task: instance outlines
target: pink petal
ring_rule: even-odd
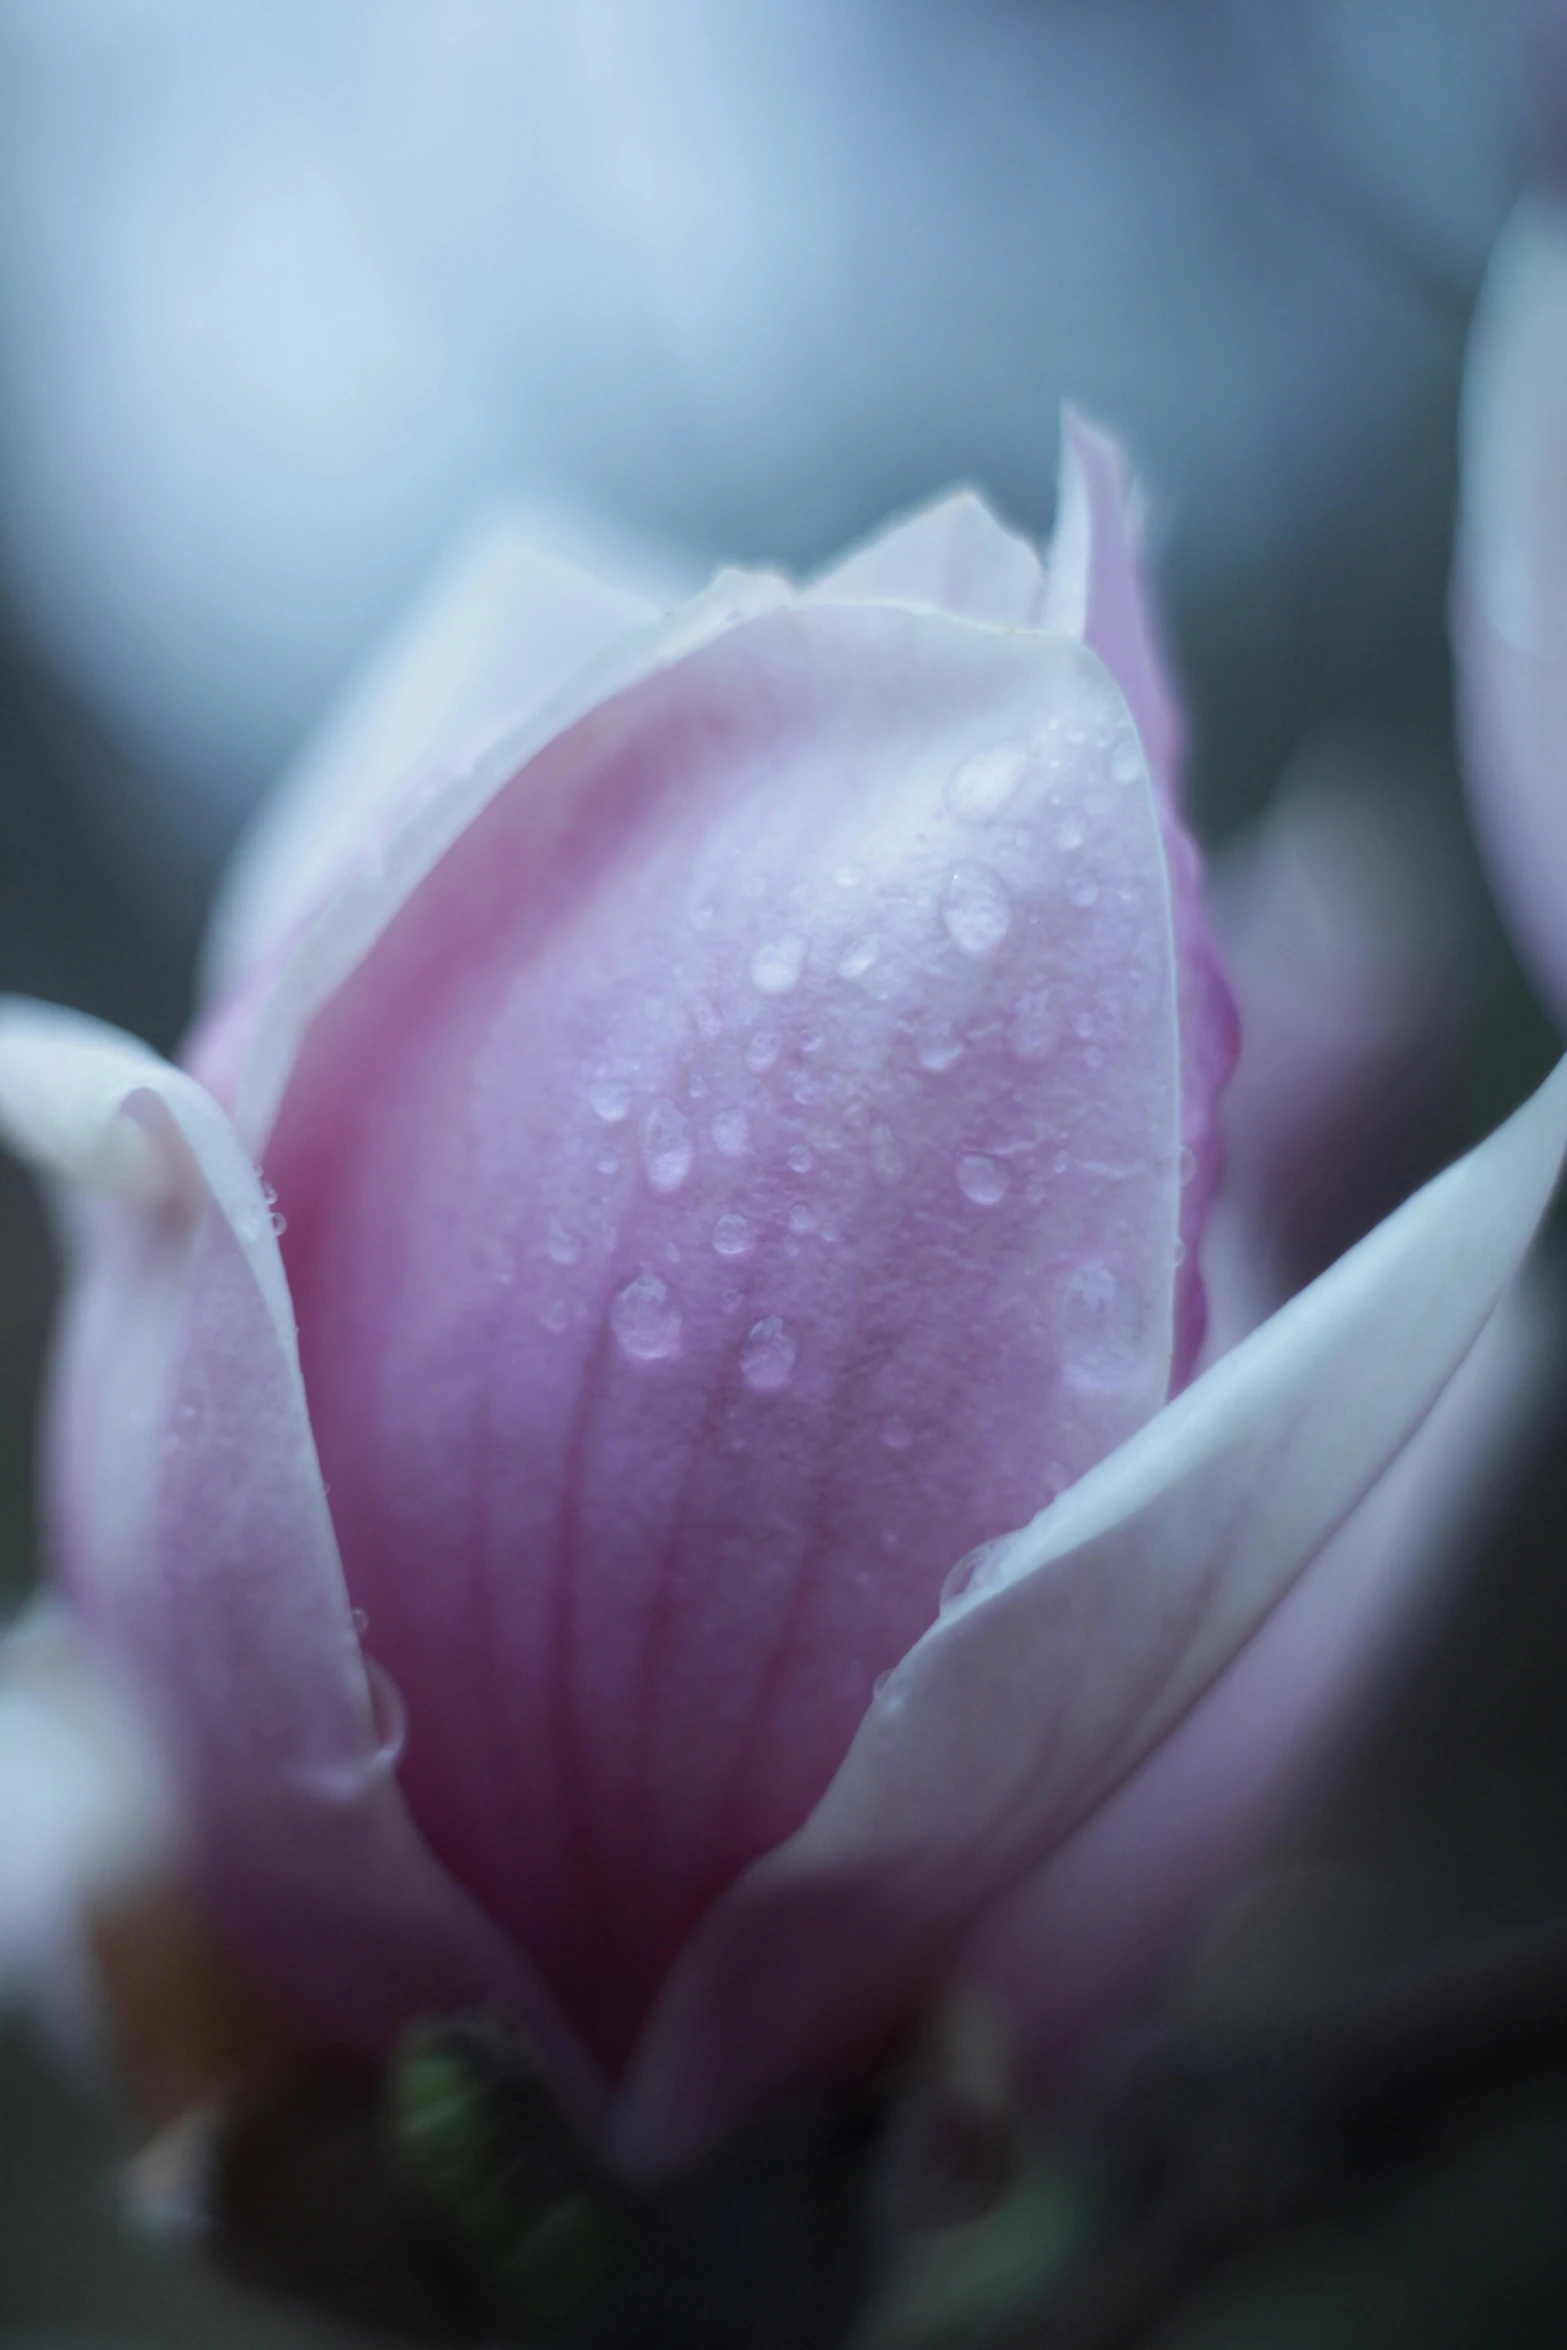
[[[1054,2067],[1074,2040],[1118,2014],[1245,1867],[1369,1694],[1415,1595],[1473,1551],[1504,1474],[1538,1432],[1552,1358],[1559,1352],[1562,1298],[1542,1273],[1506,1301],[1425,1422],[1310,1568],[1181,1724],[1035,1875],[988,1916],[966,1961],[1004,2000],[1020,2058],[1036,2079]]]
[[[1558,1021],[1567,1025],[1567,208],[1536,200],[1517,213],[1492,260],[1473,335],[1464,389],[1461,510],[1452,620],[1469,794],[1476,828],[1516,943]]]
[[[738,622],[599,704],[487,800],[310,1027],[270,1145],[312,1412],[351,1588],[410,1707],[405,1789],[434,1848],[530,1952],[606,2059],[622,2056],[668,1963],[715,1892],[808,1813],[849,1746],[875,1682],[933,1620],[943,1575],[969,1546],[1020,1522],[1143,1421],[1166,1392],[1178,1192],[1176,1073],[1166,878],[1154,797],[1114,685],[1083,647],[904,609],[802,604]]]
[[[1063,412],[1062,464],[1055,529],[1048,555],[1049,591],[1044,625],[1078,635],[1104,659],[1127,698],[1159,795],[1172,892],[1182,1056],[1181,1085],[1185,1188],[1181,1222],[1184,1262],[1178,1285],[1172,1387],[1183,1386],[1198,1360],[1207,1321],[1199,1253],[1208,1212],[1218,1187],[1222,1155],[1215,1112],[1240,1048],[1236,1007],[1203,904],[1200,855],[1180,816],[1185,729],[1142,574],[1136,504],[1124,456],[1112,439],[1070,408]]]
[[[965,1599],[949,1609],[888,1682],[830,1788],[801,1832],[752,1868],[710,1912],[670,1981],[642,2043],[617,2122],[623,2157],[647,2169],[682,2160],[787,2081],[863,2053],[967,1927],[1111,1793],[1200,1695],[1418,1427],[1469,1350],[1516,1270],[1556,1180],[1567,1138],[1567,1064],[1489,1141],[1439,1177],[993,1556]]]
[[[188,1811],[197,1864],[221,1918],[273,1989],[324,2037],[378,2046],[411,2014],[492,1997],[530,2019],[582,2095],[586,2075],[516,1952],[420,1842],[398,1790],[387,1723],[351,1617],[305,1408],[286,1287],[261,1183],[221,1113],[195,1083],[128,1038],[91,1020],[12,999],[0,1012],[0,1124],[11,1144],[68,1186],[78,1259],[55,1370],[51,1467],[57,1555],[93,1640],[125,1668],[146,1707]]]

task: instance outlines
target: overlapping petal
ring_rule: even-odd
[[[799,1824],[846,1750],[874,1686],[933,1619],[943,1576],[968,1547],[1021,1521],[1155,1411],[1167,1388],[1179,1183],[1175,993],[1161,824],[1135,735],[1110,677],[1082,645],[910,608],[804,602],[738,621],[618,691],[536,753],[468,824],[310,1028],[270,1144],[311,1408],[351,1587],[412,1714],[404,1784],[431,1843],[532,1953],[614,2062],[701,1911],[742,1864]]]
[[[0,1124],[9,1143],[59,1184],[78,1243],[78,1267],[58,1348],[53,1483],[56,1555],[91,1637],[122,1663],[150,1715],[186,1809],[197,1867],[219,1914],[267,1981],[308,2027],[349,2044],[379,2045],[410,2013],[501,1997],[532,2021],[579,2096],[589,2082],[516,1950],[420,1843],[395,1782],[395,1729],[368,1673],[342,1576],[300,1382],[291,1311],[265,1191],[224,1116],[201,1087],[132,1040],[87,1018],[12,999],[0,1011]]]
[[[824,1800],[798,1836],[754,1866],[712,1911],[664,1993],[619,2116],[620,2145],[639,2164],[679,2160],[802,2064],[856,2051],[985,1906],[1078,1824],[1176,1723],[1417,1429],[1474,1343],[1516,1271],[1556,1182],[1567,1140],[1567,1063],[1501,1130],[1423,1190],[978,1569],[970,1588],[888,1681]]]
[[[1559,1023],[1567,1024],[1567,207],[1539,198],[1520,208],[1493,257],[1477,317],[1466,371],[1462,436],[1462,498],[1453,598],[1453,635],[1471,807],[1491,873],[1518,946]]]

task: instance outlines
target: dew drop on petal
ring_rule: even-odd
[[[807,948],[807,941],[800,935],[788,935],[762,943],[751,959],[750,974],[754,985],[764,994],[780,995],[790,992],[797,984],[803,971]]]
[[[756,1242],[754,1228],[748,1218],[737,1212],[729,1212],[719,1216],[714,1225],[712,1237],[713,1247],[719,1255],[729,1259],[748,1255]]]
[[[817,1219],[815,1213],[807,1204],[800,1202],[791,1207],[788,1217],[788,1226],[791,1232],[800,1235],[808,1235],[817,1229]]]
[[[949,875],[941,899],[941,916],[949,936],[962,953],[980,959],[994,952],[1006,936],[1012,921],[1011,903],[1001,879],[986,865],[967,864],[955,867]]]
[[[1003,1545],[1000,1538],[982,1543],[968,1553],[950,1570],[941,1587],[939,1606],[942,1613],[946,1612],[983,1589],[987,1571]]]
[[[1087,824],[1081,812],[1074,810],[1064,815],[1056,829],[1055,840],[1057,848],[1063,852],[1071,853],[1082,845],[1087,835]]]
[[[722,1156],[733,1158],[743,1155],[747,1147],[749,1132],[748,1119],[744,1110],[729,1110],[720,1113],[714,1118],[711,1129],[714,1145]]]
[[[1124,736],[1114,749],[1109,762],[1111,776],[1119,784],[1132,784],[1141,779],[1143,772],[1143,757],[1135,736]]]
[[[814,1157],[810,1147],[802,1143],[791,1146],[787,1154],[787,1164],[792,1171],[798,1174],[804,1174],[809,1172],[814,1163]]]
[[[1120,1277],[1103,1261],[1091,1260],[1077,1267],[1067,1280],[1062,1296],[1061,1333],[1064,1370],[1080,1386],[1118,1385],[1137,1369],[1145,1319],[1144,1297],[1136,1284]]]
[[[763,1073],[775,1063],[781,1048],[781,1039],[776,1032],[763,1029],[756,1032],[748,1042],[745,1053],[746,1065],[755,1073]]]
[[[903,1452],[911,1449],[914,1441],[914,1431],[907,1421],[896,1415],[889,1415],[882,1423],[879,1432],[881,1442],[888,1449],[895,1452]]]
[[[563,1299],[553,1299],[544,1304],[539,1311],[539,1319],[543,1326],[552,1333],[559,1334],[567,1329],[570,1319],[569,1308]]]
[[[1188,1146],[1182,1146],[1179,1152],[1177,1161],[1179,1181],[1183,1188],[1190,1185],[1197,1173],[1197,1154]]]
[[[966,1049],[964,1043],[954,1032],[950,1023],[940,1023],[929,1028],[921,1034],[916,1050],[920,1066],[932,1074],[941,1074],[954,1065]]]
[[[877,958],[877,948],[871,940],[861,939],[851,942],[841,956],[837,967],[840,977],[851,980],[860,978],[873,967]]]
[[[657,1275],[643,1273],[625,1284],[615,1297],[610,1308],[611,1328],[623,1354],[633,1361],[649,1362],[667,1359],[678,1352],[681,1335],[681,1315],[672,1302],[667,1286]]]
[[[795,1364],[797,1350],[780,1317],[770,1315],[752,1326],[741,1349],[740,1368],[747,1385],[758,1392],[776,1391],[787,1384]]]
[[[373,1658],[366,1658],[365,1666],[376,1744],[375,1768],[389,1772],[395,1768],[405,1748],[407,1736],[407,1709],[400,1690],[388,1671]]]
[[[1010,1173],[1005,1164],[983,1154],[960,1155],[956,1167],[957,1181],[965,1196],[974,1204],[986,1207],[996,1205],[1005,1196],[1010,1184]]]
[[[269,1226],[273,1235],[280,1238],[285,1232],[287,1228],[287,1218],[279,1209],[273,1208],[269,1213],[268,1220]]]
[[[1041,988],[1024,993],[1014,1007],[1009,1033],[1010,1047],[1016,1058],[1028,1062],[1042,1062],[1050,1058],[1060,1041],[1063,1030],[1062,1015],[1054,1008],[1048,989]]]
[[[546,1252],[552,1261],[563,1266],[575,1264],[581,1256],[581,1243],[566,1227],[558,1216],[551,1216],[546,1227]]]
[[[906,1171],[906,1154],[890,1126],[879,1121],[871,1130],[871,1155],[874,1172],[885,1182],[898,1181]]]
[[[606,1124],[620,1123],[630,1115],[633,1097],[631,1086],[621,1079],[599,1079],[589,1087],[589,1102],[595,1113]]]
[[[1096,903],[1100,893],[1098,884],[1084,876],[1076,876],[1067,883],[1066,896],[1072,905],[1079,908],[1087,908]]]
[[[653,1104],[643,1123],[641,1140],[644,1167],[654,1190],[667,1193],[678,1188],[690,1172],[693,1156],[689,1122],[673,1102],[664,1097]]]
[[[961,819],[977,823],[989,822],[1001,813],[1013,795],[1030,758],[1027,748],[1013,744],[1000,744],[966,758],[951,772],[944,791],[949,810]]]

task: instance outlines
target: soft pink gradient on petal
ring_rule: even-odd
[[[1503,1477],[1539,1432],[1549,1369],[1560,1353],[1561,1285],[1541,1272],[1508,1299],[1409,1445],[1202,1701],[1073,1837],[983,1922],[966,1962],[1003,2000],[1021,2062],[1038,2082],[1057,2066],[1074,2042],[1120,2013],[1249,1862],[1364,1707],[1370,1684],[1387,1668],[1410,1605],[1470,1546]]]
[[[801,1822],[849,1746],[874,1686],[934,1618],[942,1578],[969,1547],[1018,1524],[1156,1411],[1167,1387],[1178,1203],[1178,1100],[1168,902],[1158,812],[1122,702],[1084,647],[893,607],[804,605],[744,622],[596,709],[500,791],[430,874],[310,1031],[269,1148],[311,1407],[351,1589],[410,1709],[404,1788],[434,1848],[528,1949],[605,2059],[618,2061],[699,1913],[739,1868]],[[559,814],[540,854],[539,810]]]
[[[334,2041],[377,2048],[411,2015],[493,1998],[529,2019],[574,2092],[586,2100],[590,2078],[516,1951],[420,1842],[398,1790],[387,1722],[350,1613],[299,1378],[289,1305],[261,1183],[219,1110],[191,1080],[101,1023],[13,1000],[0,1009],[0,1121],[13,1145],[69,1184],[76,1268],[54,1365],[50,1474],[56,1556],[89,1633],[125,1671],[148,1711],[187,1813],[195,1863],[220,1918],[268,1982],[309,2028]]]
[[[1460,723],[1467,751],[1467,780],[1476,829],[1514,938],[1558,1024],[1567,1025],[1567,205],[1535,198],[1516,213],[1492,260],[1473,332],[1464,387],[1460,524],[1452,606]]]
[[[1218,1188],[1222,1157],[1216,1106],[1237,1060],[1240,1037],[1235,1001],[1204,910],[1201,855],[1181,816],[1185,729],[1143,575],[1137,506],[1124,454],[1110,437],[1069,407],[1063,414],[1062,462],[1056,524],[1048,554],[1049,591],[1045,624],[1079,634],[1105,661],[1125,693],[1159,793],[1171,885],[1182,1051],[1182,1144],[1187,1153],[1181,1231],[1185,1256],[1177,1292],[1172,1391],[1186,1384],[1201,1352],[1207,1312],[1199,1255],[1207,1214]]]
[[[1186,1713],[1414,1434],[1473,1345],[1521,1262],[1567,1150],[1567,1062],[1502,1129],[1421,1192],[1013,1539],[887,1682],[822,1802],[797,1836],[753,1866],[707,1916],[665,1989],[616,2114],[622,2158],[648,2170],[678,2164],[801,2071],[861,2057],[978,1916],[1103,1802]]]

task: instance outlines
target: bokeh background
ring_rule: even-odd
[[[1305,1136],[1276,1193],[1271,1245],[1298,1280],[1515,1101],[1553,1051],[1490,913],[1462,822],[1444,615],[1464,337],[1489,250],[1520,189],[1567,153],[1567,39],[1549,0],[0,0],[0,985],[82,1006],[172,1047],[184,1022],[205,898],[238,826],[360,655],[471,519],[505,500],[555,545],[679,592],[719,559],[809,567],[895,511],[962,479],[1031,531],[1050,522],[1058,403],[1068,395],[1124,436],[1146,487],[1151,548],[1192,715],[1194,812],[1256,956],[1294,923],[1366,1028],[1367,1085],[1328,1181]],[[1345,1744],[1286,1816],[1241,1905],[1173,1970],[1171,1993],[1286,2006],[1388,1957],[1549,1914],[1567,1901],[1567,1388],[1544,1350],[1540,1414]],[[1567,2329],[1567,2098],[1546,2084],[1349,2219],[1259,2256],[1169,2333],[1189,2346],[1557,2345]],[[124,2234],[111,2175],[127,2139],[112,2100],[15,2023],[0,2028],[0,2345],[302,2344],[313,2331]],[[30,1457],[53,1274],[45,1226],[24,1177],[0,1163],[0,1596],[17,1605],[36,1574]]]

